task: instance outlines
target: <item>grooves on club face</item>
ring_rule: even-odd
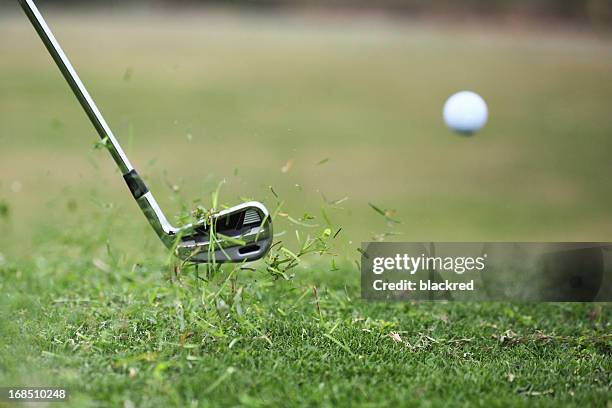
[[[176,253],[179,258],[196,263],[207,263],[246,262],[258,259],[267,253],[272,243],[273,237],[273,230],[270,216],[263,204],[256,202],[248,202],[214,214],[208,219],[189,227],[188,232],[179,233]]]
[[[122,174],[134,198],[158,236],[167,247],[173,249],[180,258],[195,263],[218,262],[244,262],[256,260],[264,256],[270,248],[273,239],[271,218],[265,206],[258,202],[249,202],[221,211],[198,223],[178,228],[171,225],[152,194],[129,161],[125,153],[90,95],[35,4],[33,0],[19,0],[22,8],[67,82]]]

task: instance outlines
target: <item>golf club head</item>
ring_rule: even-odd
[[[268,212],[264,205],[258,202],[247,202],[213,214],[207,219],[190,227],[190,232],[181,237],[176,252],[180,258],[194,263],[232,263],[253,261],[261,258],[267,253],[272,243],[273,237],[272,221]]]

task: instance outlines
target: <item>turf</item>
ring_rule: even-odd
[[[187,212],[198,196],[206,206],[221,179],[225,204],[251,197],[282,208],[274,223],[278,240],[295,252],[297,229],[301,239],[331,231],[328,255],[310,254],[284,276],[255,263],[255,271],[226,268],[211,275],[202,267],[178,266],[166,253],[136,208],[103,149],[95,149],[93,131],[23,16],[7,14],[0,23],[0,216],[0,386],[57,385],[71,389],[70,406],[350,406],[535,405],[604,406],[612,400],[610,308],[608,304],[370,303],[359,300],[358,245],[364,240],[549,240],[553,241],[610,240],[612,189],[608,189],[612,124],[610,119],[612,48],[609,41],[571,32],[519,32],[495,29],[444,28],[407,22],[400,24],[299,19],[285,16],[204,15],[49,15],[49,21],[134,162],[169,213]],[[487,97],[493,114],[485,131],[469,140],[452,135],[443,128],[440,109],[446,96],[461,88],[473,88]],[[368,203],[390,211],[402,223],[389,225]]]

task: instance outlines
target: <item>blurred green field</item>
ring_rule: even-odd
[[[271,202],[270,184],[285,201],[288,213],[318,210],[322,193],[330,200],[347,196],[339,222],[355,243],[386,229],[367,202],[395,210],[404,223],[397,228],[402,240],[611,240],[612,228],[612,190],[609,186],[612,121],[610,117],[612,44],[566,33],[532,33],[442,29],[420,25],[392,25],[309,20],[287,17],[119,15],[68,16],[50,14],[50,23],[137,168],[148,178],[167,213],[178,212],[165,181],[181,186],[185,199],[207,198],[219,180],[226,178],[225,199],[229,204],[244,196]],[[12,210],[0,242],[5,249],[15,239],[23,249],[41,223],[56,223],[76,215],[66,212],[66,202],[76,201],[79,216],[97,208],[90,196],[95,189],[97,203],[114,203],[129,220],[121,226],[135,232],[147,231],[105,151],[91,151],[97,137],[28,22],[17,15],[2,20],[0,75],[1,198]],[[473,89],[484,95],[490,105],[491,121],[482,133],[470,139],[453,136],[444,128],[440,111],[446,96],[459,89]],[[280,169],[291,159],[294,166],[285,174]],[[21,187],[19,193],[11,190],[16,181]]]
[[[612,161],[608,158],[612,147],[612,42],[582,33],[427,25],[423,23],[237,14],[72,14],[55,12],[46,18],[130,157],[168,214],[176,214],[199,198],[205,206],[220,181],[225,180],[222,197],[228,205],[250,197],[275,208],[278,194],[290,216],[312,214],[320,225],[322,205],[342,232],[338,238],[339,270],[312,259],[297,268],[295,281],[278,282],[257,274],[241,276],[244,299],[222,292],[230,315],[219,312],[219,302],[187,269],[182,278],[171,275],[164,249],[136,207],[106,151],[94,148],[97,137],[24,15],[0,15],[0,288],[5,294],[1,303],[0,385],[64,383],[76,390],[73,405],[174,406],[301,404],[319,405],[378,404],[441,405],[451,397],[460,405],[610,405],[610,308],[606,305],[526,305],[366,304],[358,300],[357,246],[389,231],[397,241],[612,241]],[[489,102],[490,123],[472,139],[455,136],[445,128],[440,114],[447,95],[462,89],[476,90]],[[390,226],[367,203],[394,210],[401,224]],[[297,226],[280,217],[274,227],[290,241]],[[398,345],[387,335],[396,331],[410,343]],[[328,208],[323,202],[345,198],[340,209]]]

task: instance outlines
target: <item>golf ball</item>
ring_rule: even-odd
[[[444,120],[447,126],[452,130],[461,134],[470,135],[480,130],[486,124],[488,117],[488,108],[483,98],[479,95],[470,91],[461,91],[449,97],[444,105],[443,114]]]

